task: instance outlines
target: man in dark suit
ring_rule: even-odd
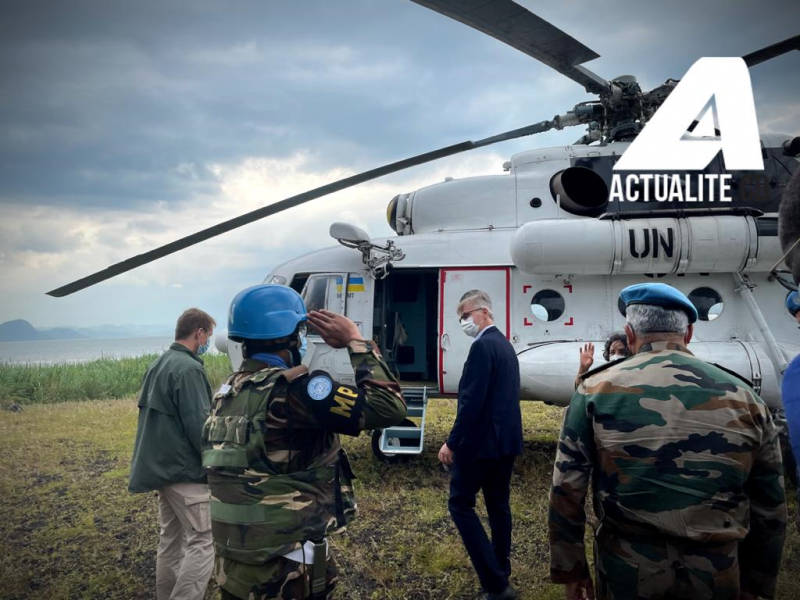
[[[512,519],[509,502],[511,473],[515,457],[522,453],[522,430],[519,400],[520,378],[518,359],[512,345],[493,323],[491,299],[484,291],[472,290],[462,297],[457,309],[461,327],[467,335],[474,337],[459,385],[457,416],[449,437],[439,452],[440,462],[450,467],[451,477],[449,508],[483,588],[482,598],[490,600],[514,600],[518,594],[509,584]],[[475,511],[476,495],[482,488],[492,537],[491,543]]]

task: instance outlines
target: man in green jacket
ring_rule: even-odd
[[[215,322],[211,316],[195,307],[185,311],[177,321],[174,344],[147,370],[138,403],[139,415],[128,490],[135,493],[154,491],[158,494],[160,533],[156,571],[157,600],[202,600],[213,569],[214,553],[209,508],[210,496],[201,459],[201,432],[209,411],[212,392],[200,356],[208,350]]]

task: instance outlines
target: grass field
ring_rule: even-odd
[[[71,598],[153,599],[157,517],[154,494],[130,495],[126,490],[130,456],[136,424],[135,398],[119,400],[77,402],[26,406],[21,413],[0,411],[0,579],[0,599]],[[474,597],[478,584],[446,509],[448,477],[438,466],[435,454],[449,429],[456,409],[452,400],[434,400],[429,411],[424,455],[405,464],[386,465],[373,460],[367,435],[345,441],[354,467],[361,516],[344,535],[334,539],[341,573],[338,599],[465,599]],[[561,411],[536,403],[523,403],[526,450],[517,463],[512,482],[512,507],[515,527],[512,554],[513,582],[527,599],[563,598],[561,588],[547,583],[548,553],[546,526],[546,502]],[[800,598],[800,538],[794,527],[794,495],[792,491],[792,515],[778,598]],[[207,598],[216,597],[212,588]]]

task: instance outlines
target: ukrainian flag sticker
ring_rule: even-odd
[[[365,292],[365,289],[363,277],[354,277],[349,278],[347,289],[347,293]],[[343,285],[343,278],[337,276],[336,283],[336,287],[337,293],[341,293]]]

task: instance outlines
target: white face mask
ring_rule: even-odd
[[[619,354],[613,354],[609,356],[609,362],[624,358],[626,358],[626,356]]]
[[[470,337],[476,337],[480,329],[478,325],[474,323],[472,315],[465,320],[460,321],[460,325],[464,333]]]

